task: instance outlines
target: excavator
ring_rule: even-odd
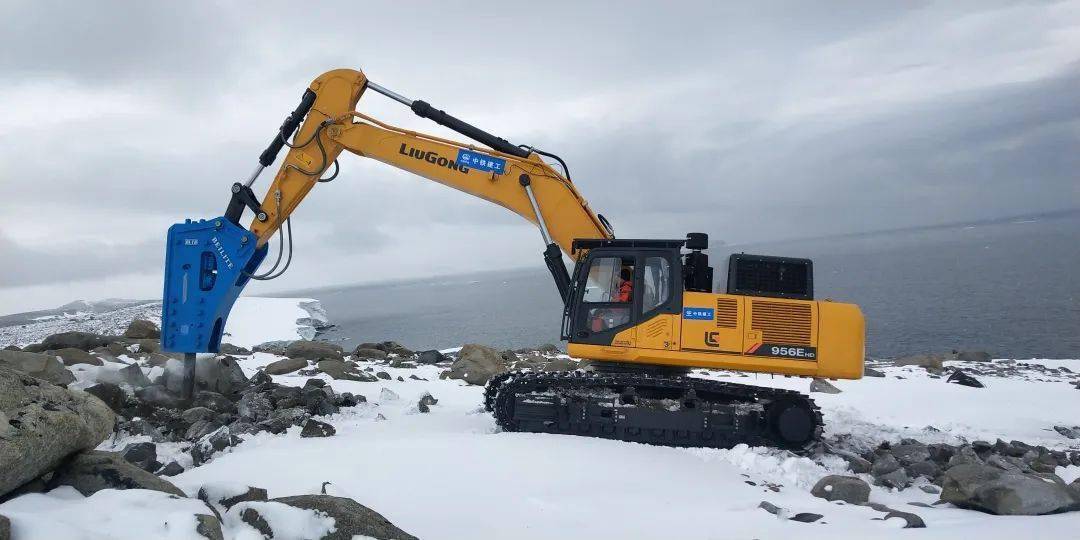
[[[803,451],[820,439],[823,425],[822,413],[809,397],[799,392],[691,376],[691,369],[728,370],[789,376],[855,380],[863,376],[865,322],[858,305],[814,298],[812,260],[736,253],[729,257],[725,290],[715,290],[706,234],[690,233],[680,239],[618,239],[610,222],[592,210],[571,179],[566,163],[556,155],[528,145],[515,145],[418,100],[409,99],[368,79],[360,70],[337,69],[315,78],[274,136],[246,181],[234,183],[224,215],[175,224],[168,230],[162,321],[162,349],[184,354],[189,380],[193,380],[195,353],[218,352],[230,309],[249,281],[274,279],[288,269],[292,259],[291,215],[314,187],[339,176],[338,156],[344,151],[378,161],[502,206],[537,226],[544,245],[543,258],[563,302],[561,337],[570,356],[589,361],[591,369],[568,372],[513,371],[493,377],[484,389],[484,405],[504,431],[567,434],[671,446],[728,448],[741,443]],[[406,106],[416,114],[474,141],[460,142],[389,125],[355,109],[361,97],[369,90]],[[289,150],[261,201],[251,187],[285,146]],[[275,264],[260,272],[276,235]],[[246,228],[241,220],[248,209],[255,215]],[[564,263],[564,254],[574,264],[571,272]]]

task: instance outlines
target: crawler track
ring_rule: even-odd
[[[548,372],[518,371],[492,377],[485,390],[485,405],[503,429],[510,431],[579,435],[671,446],[729,448],[741,443],[802,451],[820,439],[823,422],[819,408],[806,396],[794,391],[754,386],[689,377],[640,373]]]

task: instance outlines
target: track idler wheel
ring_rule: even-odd
[[[769,431],[778,446],[791,449],[801,449],[817,437],[820,428],[818,416],[807,402],[795,399],[781,399],[770,404],[766,410]]]

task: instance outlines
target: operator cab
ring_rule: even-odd
[[[713,270],[704,251],[708,248],[708,236],[703,233],[689,233],[686,239],[672,240],[612,239],[576,239],[572,251],[588,250],[575,267],[566,299],[561,338],[572,343],[623,346],[634,346],[635,339],[629,330],[662,314],[682,314],[684,292],[713,293]],[[740,254],[731,254],[728,266],[727,294],[774,297],[803,300],[813,300],[812,262],[807,259]],[[642,330],[647,334],[650,330],[648,326]]]

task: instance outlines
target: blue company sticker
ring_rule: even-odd
[[[712,320],[714,317],[714,310],[710,308],[702,308],[688,307],[683,310],[683,319],[702,320]]]
[[[462,165],[472,169],[497,173],[502,174],[505,170],[506,160],[504,159],[465,149],[459,149],[456,161],[458,165]]]

